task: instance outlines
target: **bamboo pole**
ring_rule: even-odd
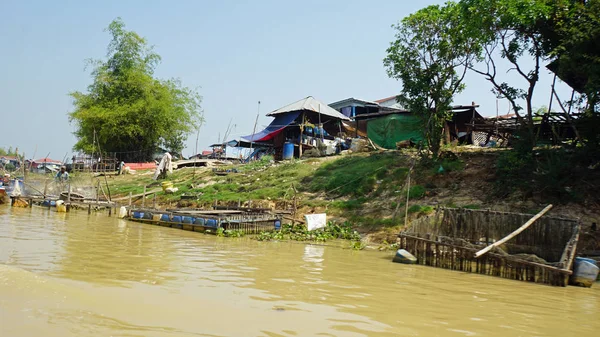
[[[537,214],[516,230],[511,233],[498,241],[475,253],[475,257],[477,258],[485,254],[494,248],[502,244],[516,236],[520,233],[526,229],[538,219],[551,209],[554,205],[550,204]]]
[[[144,208],[145,204],[146,188],[146,186],[144,186],[143,194],[142,199],[142,208]]]

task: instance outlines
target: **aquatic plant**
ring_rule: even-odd
[[[331,221],[323,228],[311,231],[308,231],[305,226],[300,226],[284,225],[280,231],[268,232],[262,232],[254,238],[259,241],[283,240],[304,241],[309,241],[324,242],[329,240],[338,239],[354,241],[360,241],[360,236],[357,232],[353,230],[352,226],[349,222],[345,222],[341,225]]]

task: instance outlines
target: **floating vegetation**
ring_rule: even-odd
[[[259,241],[270,241],[274,240],[281,241],[285,240],[300,241],[310,241],[323,242],[335,239],[340,239],[360,242],[361,237],[359,233],[352,229],[352,225],[348,222],[344,222],[342,225],[331,221],[323,228],[311,231],[308,231],[305,226],[298,225],[294,226],[290,225],[283,225],[280,231],[268,232],[262,232],[254,238]]]

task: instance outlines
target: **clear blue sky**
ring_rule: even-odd
[[[130,29],[145,37],[163,59],[155,74],[162,78],[180,78],[185,86],[198,88],[202,96],[206,122],[202,128],[199,143],[199,151],[218,140],[219,132],[222,137],[231,118],[236,126],[229,138],[251,134],[257,110],[257,101],[262,101],[258,128],[266,126],[272,120],[264,114],[309,95],[328,103],[350,97],[373,100],[397,94],[402,84],[387,77],[382,61],[387,47],[394,37],[392,25],[405,16],[427,5],[442,1],[354,1],[350,0],[322,1],[160,1],[138,0],[116,1],[59,1],[4,1],[0,6],[0,113],[2,120],[0,147],[17,147],[29,157],[43,157],[47,154],[56,159],[70,158],[75,139],[66,114],[72,109],[69,92],[77,90],[84,91],[91,80],[89,72],[84,70],[84,60],[88,58],[104,58],[110,37],[103,29],[119,15]],[[469,75],[466,80],[467,88],[456,100],[456,104],[479,103],[482,115],[496,115],[496,103],[488,82],[475,75]],[[534,100],[536,106],[548,105],[551,77],[545,72]],[[195,140],[195,134],[188,141],[184,155],[193,155]],[[560,93],[565,100],[570,92],[562,85]],[[500,102],[501,114],[507,112],[507,103]]]

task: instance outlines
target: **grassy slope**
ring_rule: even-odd
[[[406,191],[405,186],[409,165],[414,152],[387,151],[380,153],[361,154],[275,163],[264,161],[235,167],[240,173],[223,176],[217,176],[208,168],[187,168],[175,171],[169,178],[179,190],[176,194],[157,193],[162,206],[178,204],[183,207],[209,207],[213,202],[248,205],[279,208],[290,207],[296,191],[298,213],[327,212],[329,218],[352,223],[358,231],[369,234],[370,240],[380,242],[392,242],[405,222]],[[408,210],[409,219],[432,211],[435,205],[453,207],[486,208],[534,213],[545,206],[546,200],[504,198],[500,200],[494,196],[495,168],[498,152],[473,152],[457,153],[458,157],[452,156],[438,164],[417,164],[411,178],[410,198]],[[148,190],[160,188],[160,183],[152,180],[151,174],[132,175],[109,178],[109,182],[113,196],[141,193],[145,184]],[[568,204],[555,207],[553,214],[582,217],[584,223],[600,220],[599,207],[580,204]],[[197,201],[180,201],[181,194],[198,194]]]

